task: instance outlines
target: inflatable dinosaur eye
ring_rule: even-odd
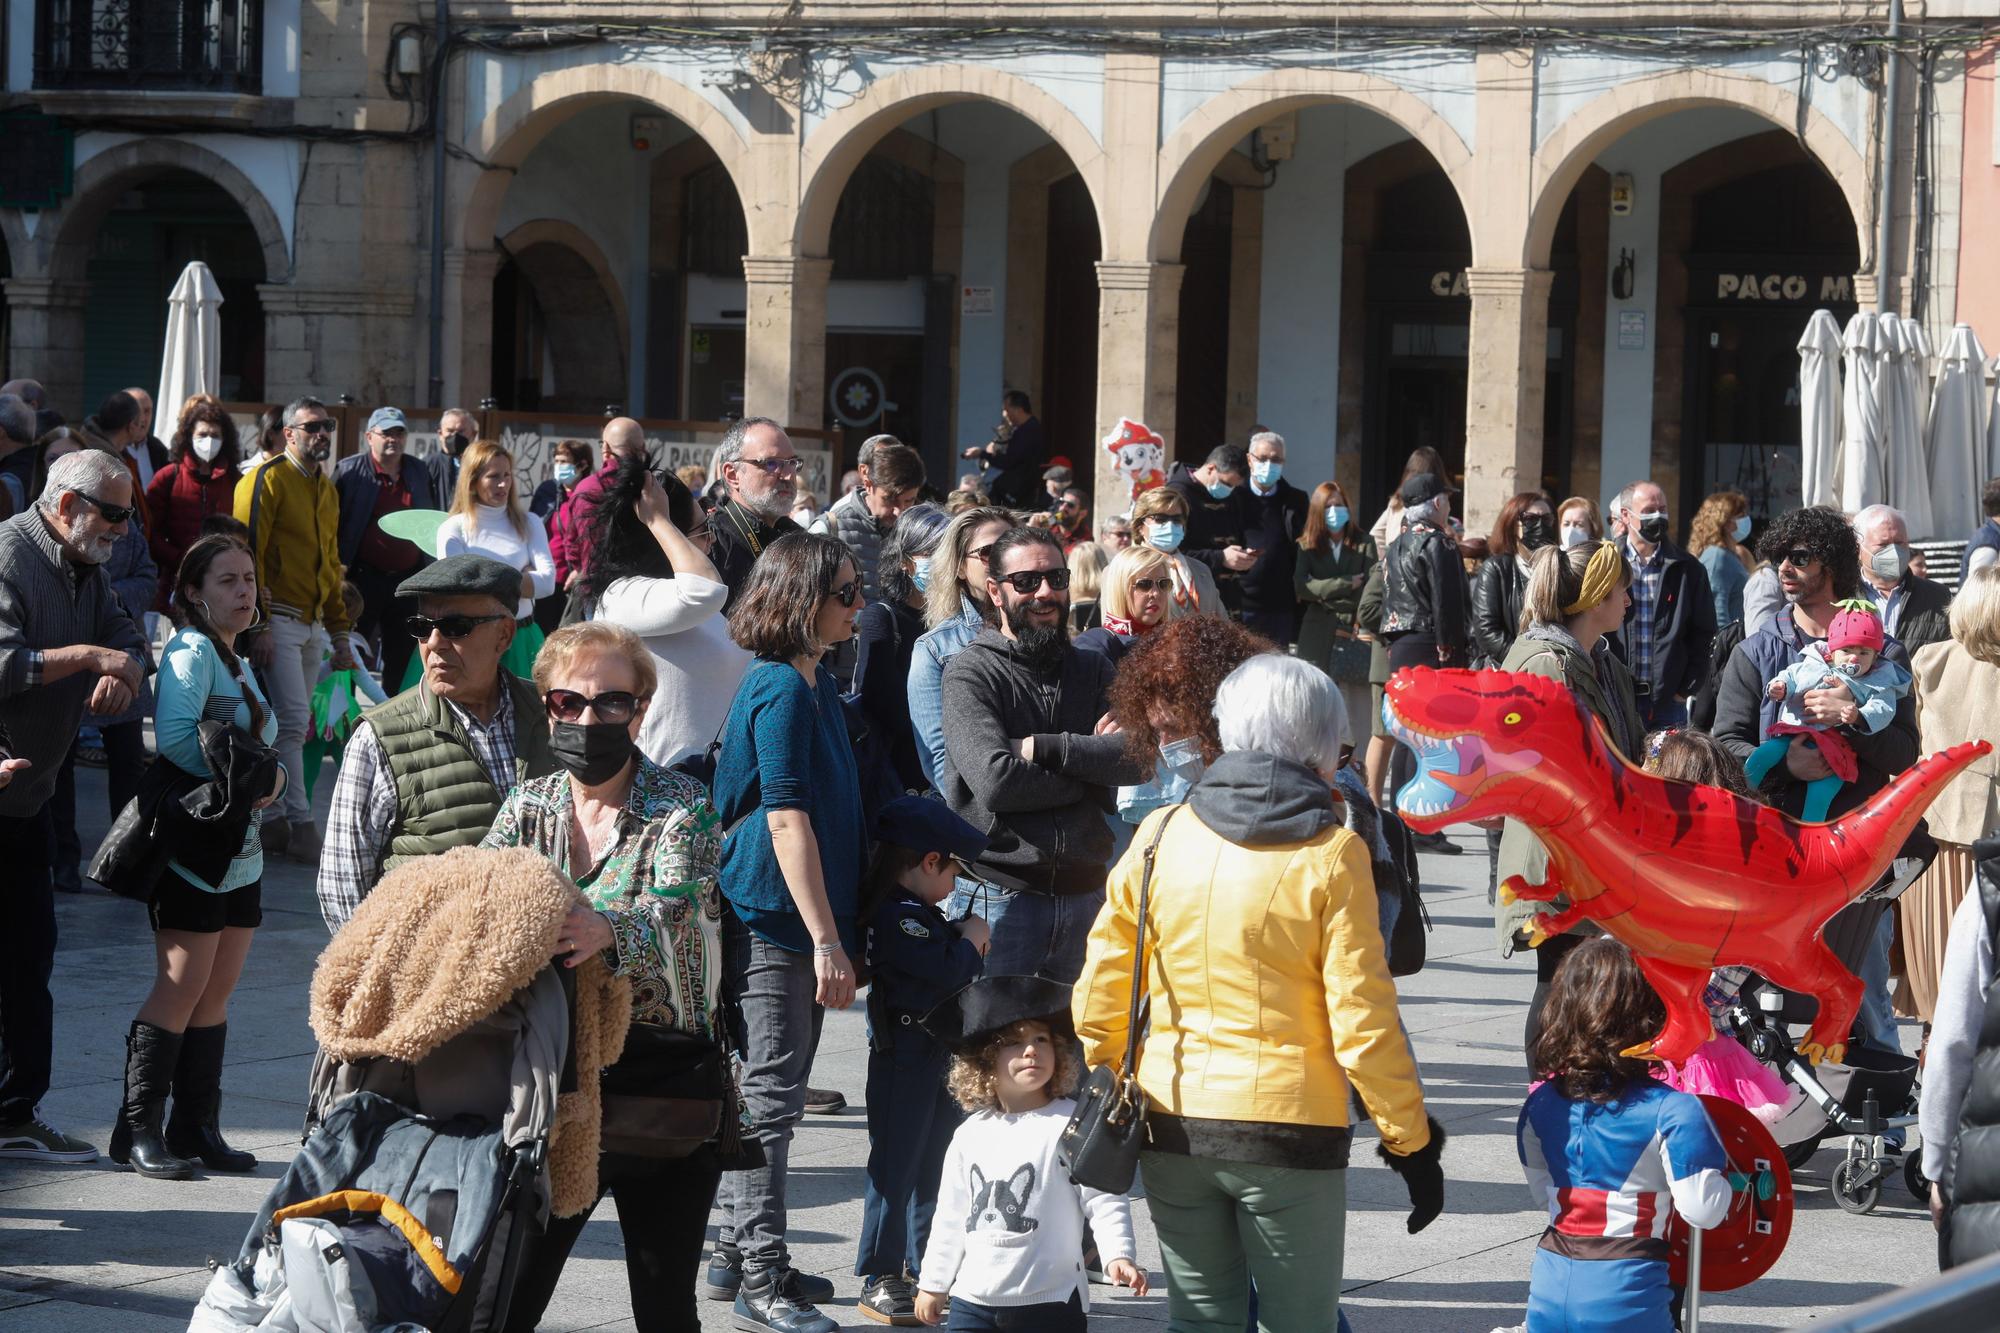
[[[1502,720],[1503,724],[1510,727],[1517,726],[1523,721],[1523,715],[1518,711],[1510,711],[1503,716]]]

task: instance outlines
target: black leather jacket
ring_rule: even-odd
[[[1493,555],[1483,562],[1472,580],[1470,633],[1472,666],[1476,668],[1497,668],[1519,633],[1527,576],[1518,559],[1511,555]]]
[[[1392,640],[1409,633],[1430,636],[1442,647],[1462,651],[1468,643],[1465,579],[1461,559],[1451,534],[1429,523],[1410,526],[1392,542],[1384,559],[1385,587],[1382,618],[1383,634]]]
[[[1940,1259],[1949,1266],[1968,1264],[2000,1250],[2000,988],[1989,990],[1956,1134],[1948,1151],[1943,1179],[1938,1184],[1945,1208],[1940,1240]],[[1993,938],[2000,938],[2000,836],[1989,836],[1972,849],[1978,874],[1972,891],[1980,896],[1980,926]]]

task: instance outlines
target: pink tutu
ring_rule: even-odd
[[[1756,1059],[1742,1044],[1730,1037],[1714,1036],[1678,1066],[1661,1061],[1654,1074],[1676,1090],[1692,1094],[1717,1096],[1742,1106],[1768,1123],[1784,1112],[1794,1094],[1776,1073]]]

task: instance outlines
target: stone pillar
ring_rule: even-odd
[[[1461,502],[1467,532],[1487,531],[1511,494],[1541,485],[1547,348],[1548,301],[1553,274],[1550,270],[1474,266],[1467,270],[1467,283],[1472,302],[1467,406],[1466,493]]]
[[[406,333],[419,313],[415,296],[406,289],[316,285],[297,282],[256,286],[266,323],[265,397],[278,403],[306,393],[332,403],[340,393],[352,394],[358,404],[402,404],[416,401],[419,358],[411,356]]]
[[[493,393],[492,370],[493,288],[501,258],[497,250],[447,249],[444,255],[443,402],[431,405],[439,408],[460,407],[477,412],[479,401]]]
[[[1098,361],[1098,435],[1103,437],[1122,416],[1139,419],[1166,437],[1175,415],[1179,301],[1184,266],[1175,264],[1103,260],[1096,265],[1100,290]],[[1095,447],[1095,492],[1099,513],[1123,511],[1128,494],[1108,451]],[[1168,437],[1167,458],[1172,459],[1174,441]]]
[[[745,256],[746,291],[745,414],[769,416],[789,426],[822,427],[828,417],[825,399],[825,347],[827,296],[832,260],[778,256]]]
[[[80,421],[97,405],[83,403],[84,373],[85,315],[88,283],[44,278],[16,277],[3,280],[9,325],[9,371],[13,376],[38,380],[45,389],[49,403],[71,421]]]
[[[1855,273],[1853,280],[1853,297],[1860,310],[1864,312],[1879,312],[1880,306],[1878,299],[1878,277],[1873,271]]]

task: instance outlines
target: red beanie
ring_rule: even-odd
[[[1847,608],[1833,618],[1825,645],[1828,652],[1846,648],[1868,648],[1879,654],[1884,650],[1885,640],[1881,619],[1872,611]]]

